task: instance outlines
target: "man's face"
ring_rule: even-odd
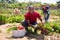
[[[45,9],[46,9],[46,7],[42,7]]]
[[[30,7],[32,8],[29,8],[29,12],[32,14],[34,12],[34,8]]]

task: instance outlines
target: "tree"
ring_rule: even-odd
[[[10,3],[14,3],[18,1],[16,0],[6,0],[6,2]]]
[[[1,3],[4,3],[6,1],[4,0],[0,0]]]
[[[12,0],[12,3],[15,3],[16,0]]]
[[[58,3],[57,1],[58,8],[60,8],[60,0]]]

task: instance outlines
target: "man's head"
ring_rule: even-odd
[[[46,9],[46,5],[45,4],[41,6],[43,7],[41,8]]]
[[[31,7],[30,5],[28,9],[30,13],[33,13],[34,12],[34,8],[31,4]]]

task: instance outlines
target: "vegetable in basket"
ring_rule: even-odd
[[[22,26],[17,27],[18,30],[21,30],[25,28]]]

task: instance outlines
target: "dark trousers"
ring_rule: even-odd
[[[44,13],[44,17],[46,23],[47,22],[49,18],[49,12],[45,12],[47,13]]]
[[[28,33],[28,26],[29,26],[27,22],[28,21],[23,21],[22,24],[25,28]],[[29,24],[35,25],[38,23],[36,22],[32,23]]]

